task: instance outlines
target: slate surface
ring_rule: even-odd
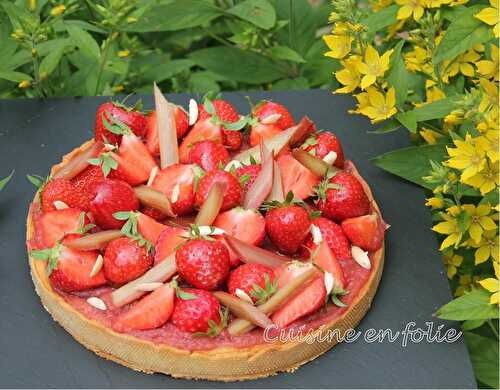
[[[401,336],[396,342],[366,342],[361,339],[351,344],[341,344],[296,372],[244,383],[226,384],[214,382],[177,380],[163,375],[148,375],[136,372],[98,357],[84,348],[51,319],[34,292],[25,251],[25,218],[34,189],[24,176],[28,173],[46,174],[50,166],[60,161],[61,156],[92,136],[95,109],[106,98],[66,98],[62,99],[0,101],[0,177],[4,177],[15,167],[15,177],[0,195],[0,351],[0,387],[16,388],[37,387],[80,388],[172,388],[308,388],[345,387],[424,388],[476,387],[470,363],[463,339],[453,343],[410,343],[403,348]],[[347,114],[347,109],[352,107],[352,101],[347,97],[333,96],[327,91],[272,93],[229,93],[224,95],[242,111],[247,109],[245,96],[250,95],[255,102],[260,98],[271,98],[288,106],[296,119],[307,113],[321,128],[334,130],[341,139],[344,149],[370,184],[386,219],[392,226],[387,236],[386,263],[382,281],[371,309],[358,328],[362,333],[370,328],[402,331],[408,322],[413,321],[423,329],[426,321],[434,321],[434,329],[440,324],[431,314],[450,299],[450,292],[431,227],[430,215],[423,204],[423,193],[419,188],[386,173],[371,164],[369,158],[407,144],[406,134],[402,132],[381,136],[367,134],[371,124],[359,117]],[[187,105],[188,95],[174,95],[169,97],[174,102]],[[146,107],[152,107],[152,98],[146,97]],[[454,324],[445,322],[443,331]]]

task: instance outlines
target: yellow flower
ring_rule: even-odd
[[[482,171],[463,182],[475,188],[478,188],[482,195],[484,195],[495,189],[499,184],[499,166],[498,162],[496,163],[487,163],[485,167]]]
[[[499,256],[499,238],[496,230],[492,230],[488,231],[485,231],[482,238],[480,242],[476,244],[472,242],[472,247],[477,248],[475,252],[475,263],[476,265],[486,262],[490,257],[498,262]]]
[[[377,12],[381,10],[383,8],[385,8],[392,4],[394,2],[391,0],[370,0],[370,4],[373,11]]]
[[[421,136],[427,143],[432,145],[437,143],[437,139],[441,138],[442,136],[443,135],[433,130],[423,127],[420,131],[419,133]]]
[[[499,292],[500,288],[499,283],[499,267],[497,262],[494,262],[493,265],[496,278],[489,278],[479,281],[479,283],[483,288],[492,293],[490,297],[490,304],[498,304],[499,302]]]
[[[323,55],[337,59],[341,59],[350,53],[353,39],[351,36],[345,35],[326,35],[322,37],[324,41],[330,50]]]
[[[476,64],[479,74],[489,79],[493,79],[498,82],[499,78],[499,48],[493,44],[491,44],[491,60],[482,60],[477,62]]]
[[[22,81],[18,84],[18,88],[22,89],[26,89],[30,87],[31,86],[31,82],[28,80],[24,80]]]
[[[436,232],[447,236],[440,246],[441,251],[453,245],[456,249],[458,247],[461,241],[463,234],[458,221],[457,217],[460,212],[455,209],[450,208],[447,213],[440,213],[444,221],[437,224],[433,226],[432,230]]]
[[[447,275],[449,279],[451,279],[455,276],[457,272],[457,268],[461,265],[463,261],[463,257],[455,254],[452,250],[446,250],[443,254],[443,261],[447,269]]]
[[[486,153],[491,162],[497,162],[499,159],[499,130],[489,130],[482,135],[476,138],[475,141],[481,149],[482,148]]]
[[[484,78],[479,78],[479,84],[483,92],[483,98],[480,103],[478,108],[481,113],[485,113],[490,109],[498,110],[498,100],[499,96],[498,89],[498,83],[492,82]]]
[[[65,5],[61,4],[56,6],[51,9],[50,14],[53,16],[58,16],[62,14],[66,9]]]
[[[487,24],[494,27],[493,31],[496,38],[500,37],[499,36],[499,11],[498,0],[489,0],[491,7],[487,7],[483,9],[477,14],[473,15],[478,19]]]
[[[119,52],[118,50],[117,56],[121,58],[125,58],[129,56],[130,55],[130,51],[128,50],[120,50]]]
[[[364,75],[361,81],[361,88],[365,89],[375,83],[377,77],[382,77],[389,68],[390,57],[393,51],[392,49],[386,52],[380,57],[376,49],[372,45],[368,45],[365,52],[364,62],[360,62],[358,65],[358,69],[360,73]]]
[[[401,6],[398,11],[397,15],[397,19],[406,19],[413,15],[413,20],[417,21],[423,16],[426,0],[396,0],[396,3]]]
[[[444,207],[444,202],[442,198],[438,197],[430,197],[432,198],[427,198],[426,201],[425,205],[432,208],[433,209],[439,209]]]
[[[394,87],[389,88],[387,92],[386,96],[373,87],[369,87],[367,90],[368,104],[366,106],[359,108],[359,112],[364,115],[370,118],[371,122],[374,123],[387,119],[397,113],[395,106],[396,99],[395,98],[395,91]]]
[[[430,103],[444,98],[446,97],[445,93],[438,87],[436,82],[432,80],[428,79],[427,78],[425,88],[426,86],[426,103]]]
[[[490,215],[491,211],[491,205],[488,203],[487,203],[476,206],[472,204],[466,204],[462,205],[463,211],[464,209],[470,219],[470,223],[468,229],[470,237],[477,243],[479,243],[485,230],[491,230],[496,229],[496,225]]]
[[[464,53],[458,56],[453,62],[447,61],[443,62],[443,68],[445,69],[442,75],[442,78],[444,82],[448,83],[450,77],[453,77],[460,73],[468,77],[474,77],[475,71],[473,65],[481,58],[480,54],[475,51],[471,49]]]
[[[445,164],[450,167],[455,169],[462,170],[461,177],[461,181],[465,181],[479,172],[484,168],[486,162],[484,149],[482,148],[474,142],[469,134],[467,134],[465,140],[466,141],[456,140],[453,141],[456,147],[454,148],[447,147],[447,152],[450,157]]]
[[[123,85],[117,85],[113,87],[113,91],[116,92],[121,92],[125,89]]]
[[[433,74],[433,68],[431,62],[432,54],[426,49],[419,46],[414,46],[414,49],[405,54],[404,55],[405,65],[408,70],[412,72],[417,72],[419,71],[428,74]]]
[[[336,89],[335,93],[349,93],[354,91],[359,85],[361,80],[361,76],[357,69],[360,62],[359,56],[352,56],[345,60],[346,61],[341,62],[344,68],[334,73],[336,78],[344,87]]]

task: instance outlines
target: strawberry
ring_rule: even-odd
[[[143,274],[151,267],[153,260],[148,251],[147,247],[139,245],[138,241],[127,237],[121,237],[110,242],[107,246],[104,255],[104,262],[103,269],[107,280],[116,285],[121,285],[126,283],[139,277]]]
[[[358,217],[346,219],[341,224],[343,230],[353,245],[357,246],[367,251],[376,251],[381,247],[384,239],[384,233],[387,227],[378,214],[373,213],[371,214],[365,215]]]
[[[206,173],[199,181],[195,199],[196,204],[199,208],[204,203],[212,186],[216,182],[221,182],[226,184],[221,212],[228,210],[240,204],[242,194],[241,187],[237,178],[230,173],[222,170],[217,170]]]
[[[132,305],[127,311],[120,313],[113,323],[113,329],[119,332],[125,332],[130,329],[139,330],[145,330],[157,328],[165,324],[171,316],[174,308],[175,290],[169,284],[165,284]]]
[[[43,212],[37,224],[37,230],[39,230],[42,241],[45,247],[52,247],[67,234],[74,233],[80,231],[88,224],[89,220],[88,218],[82,210],[74,208],[65,209]]]
[[[266,203],[264,206],[268,211],[265,217],[266,225],[266,231],[271,241],[282,253],[289,254],[293,254],[297,252],[309,232],[311,223],[308,212],[301,206],[294,202],[293,195],[290,191],[285,202],[281,203],[275,201]]]
[[[320,179],[307,168],[301,164],[290,154],[282,154],[277,159],[281,172],[282,181],[284,193],[292,192],[297,199],[304,199],[310,196],[314,193],[314,187],[319,183]]]
[[[137,223],[138,233],[146,240],[147,240],[153,244],[155,244],[158,239],[160,235],[167,226],[158,222],[154,219],[142,213],[137,213]]]
[[[95,138],[97,141],[101,141],[115,145],[120,143],[121,138],[121,134],[117,134],[110,131],[106,123],[113,121],[113,118],[128,126],[136,135],[140,137],[144,135],[146,128],[146,119],[143,113],[138,110],[138,104],[133,107],[128,107],[121,103],[115,102],[107,102],[100,105],[96,113],[95,134]]]
[[[360,182],[351,174],[344,171],[328,174],[317,188],[318,199],[317,200],[317,206],[324,216],[339,222],[345,219],[359,216],[367,214],[370,208],[370,202]]]
[[[167,217],[164,213],[159,210],[155,208],[146,206],[142,206],[140,211],[145,215],[146,215],[156,220],[156,221],[160,221],[166,218]]]
[[[234,171],[235,176],[239,179],[243,191],[245,194],[255,181],[257,177],[261,170],[261,164],[249,164],[251,165],[242,166],[238,168]]]
[[[323,240],[325,240],[330,248],[338,259],[346,260],[350,260],[352,259],[350,243],[343,231],[341,227],[334,222],[323,217],[313,219],[312,224],[319,228]],[[302,248],[301,257],[309,258],[310,254],[314,245],[312,235],[309,234]]]
[[[177,267],[179,274],[182,278],[194,287],[207,290],[212,290],[221,285],[227,277],[230,265],[229,260],[229,252],[226,246],[220,241],[215,241],[199,238],[195,238],[180,246],[175,255]]]
[[[208,171],[216,170],[222,166],[223,168],[229,161],[229,154],[223,145],[214,142],[209,140],[201,141],[195,143],[190,150],[189,158],[190,162],[199,165],[203,170]]]
[[[91,201],[90,208],[93,216],[97,224],[103,229],[118,229],[122,227],[125,222],[114,218],[113,214],[119,211],[133,211],[139,209],[139,202],[131,186],[127,183],[121,180],[105,179],[96,185],[94,197]]]
[[[302,148],[311,154],[321,159],[332,153],[336,156],[333,165],[341,169],[343,168],[344,164],[344,156],[341,144],[337,137],[333,134],[328,132],[320,132],[312,135],[302,144]],[[327,162],[330,164],[332,162]]]
[[[164,260],[178,248],[181,244],[185,242],[188,234],[187,230],[176,226],[165,225],[164,229],[159,236],[156,242],[155,247],[155,252],[154,259],[155,265],[159,263]]]
[[[217,336],[225,325],[221,312],[221,308],[217,299],[210,292],[198,289],[184,289],[182,294],[176,298],[173,312],[171,318],[172,323],[178,328],[186,332],[195,333],[201,332],[211,336]]]
[[[276,126],[272,124],[267,124],[257,123],[253,126],[252,124],[249,142],[251,146],[255,146],[260,144],[261,140],[265,140],[269,139],[282,132],[283,130]]]
[[[313,252],[313,262],[318,266],[325,272],[329,272],[333,276],[334,280],[334,293],[338,293],[342,292],[346,286],[346,279],[341,265],[334,253],[326,242],[321,242],[317,250],[314,247]]]
[[[175,164],[160,170],[159,170],[151,186],[156,189],[164,193],[170,201],[174,213],[179,216],[190,212],[193,210],[195,198],[194,190],[195,174],[195,165]]]
[[[287,108],[280,104],[270,101],[261,101],[256,107],[253,111],[253,117],[262,123],[262,121],[266,122],[266,118],[268,118],[268,122],[272,118],[271,115],[277,118],[272,124],[282,130],[285,130],[295,125],[294,119],[290,113]]]
[[[98,166],[90,165],[82,172],[72,179],[76,192],[80,193],[82,199],[82,203],[81,208],[85,210],[90,210],[90,203],[94,196],[95,186],[105,178],[102,169]]]
[[[265,235],[265,227],[266,223],[264,218],[257,210],[244,209],[240,207],[236,207],[225,212],[219,214],[214,222],[214,226],[218,227],[225,231],[228,234],[235,237],[244,242],[258,247],[263,242]]]
[[[273,280],[274,278],[274,270],[268,267],[260,264],[244,264],[231,271],[227,284],[229,293],[240,297],[241,292],[236,290],[240,290],[245,294],[255,303],[260,304],[264,303],[275,292],[277,287]]]
[[[146,144],[149,151],[153,156],[157,156],[160,154],[159,145],[158,131],[156,122],[157,118],[156,111],[152,111],[147,117],[146,132]],[[174,112],[175,118],[175,122],[177,134],[177,139],[181,139],[188,129],[189,127],[188,121],[188,117],[186,113],[180,106],[176,106]]]
[[[54,201],[61,201],[71,208],[82,208],[86,205],[86,201],[80,192],[78,192],[72,182],[66,179],[60,178],[56,178],[48,181],[43,187],[41,191],[41,205],[43,211],[48,211],[55,210]]]
[[[209,140],[213,141],[217,143],[222,143],[222,137],[221,130],[220,126],[212,122],[211,118],[207,118],[202,120],[198,120],[185,137],[179,147],[179,161],[184,164],[187,164],[189,161],[189,156],[190,150],[195,143],[201,141],[205,140]]]

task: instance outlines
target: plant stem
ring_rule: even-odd
[[[499,338],[499,334],[498,331],[493,324],[491,319],[488,319],[487,322],[492,331],[495,335],[498,341]]]
[[[113,40],[114,32],[115,34],[114,30],[111,30],[104,42],[104,46],[101,58],[99,65],[97,80],[94,95],[98,94],[102,76],[103,70],[109,54],[109,49],[111,45],[111,41]]]
[[[40,97],[45,97],[45,94],[41,85],[40,71],[39,66],[38,54],[34,40],[32,38],[31,43],[32,57],[34,72],[35,86],[37,90]],[[33,50],[34,52],[36,54],[33,54]]]
[[[295,50],[295,43],[294,39],[295,33],[295,17],[294,13],[293,0],[289,0],[289,16],[290,20],[289,27],[289,39],[290,47]]]

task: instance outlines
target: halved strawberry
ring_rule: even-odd
[[[340,226],[334,222],[324,217],[319,217],[312,220],[312,225],[316,226],[320,231],[323,240],[327,242],[328,245],[338,259],[346,260],[350,260],[352,259],[350,243]],[[304,243],[300,253],[301,257],[306,258],[310,258],[310,253],[314,245],[312,234],[309,234]]]
[[[314,263],[318,265],[323,271],[328,272],[334,277],[335,283],[335,287],[341,290],[345,289],[346,285],[346,279],[344,273],[340,264],[333,252],[329,247],[325,240],[320,243],[316,253],[314,253],[315,249],[311,250],[314,255]]]
[[[262,242],[265,236],[265,219],[257,210],[246,210],[240,207],[236,207],[218,215],[214,223],[214,226],[221,228],[228,234],[235,237],[244,242],[252,245],[259,246]]]
[[[199,120],[187,134],[183,140],[179,147],[179,161],[184,164],[187,164],[189,161],[189,156],[191,147],[197,142],[205,140],[210,140],[218,143],[222,143],[222,136],[220,126],[212,122],[211,118],[207,118],[202,120]]]
[[[251,164],[243,166],[237,168],[234,172],[235,176],[239,179],[243,192],[247,193],[245,192],[252,186],[261,170],[261,164]]]
[[[320,178],[316,176],[308,169],[301,164],[290,154],[283,154],[276,159],[280,167],[284,194],[286,194],[290,191],[292,191],[296,199],[304,199],[312,195],[314,187],[320,182]]]
[[[275,125],[271,124],[266,124],[258,123],[252,126],[249,140],[251,147],[259,144],[261,140],[266,140],[271,138],[283,131],[283,130]]]
[[[137,219],[137,223],[138,231],[145,239],[149,241],[153,244],[155,244],[159,237],[162,232],[167,226],[162,224],[158,222],[154,219],[142,213],[138,213]]]
[[[151,186],[151,187],[164,193],[170,201],[174,213],[179,216],[190,212],[193,210],[195,198],[194,189],[195,174],[194,170],[195,166],[190,164],[175,164],[160,170],[159,170]]]
[[[41,237],[45,247],[53,247],[57,241],[61,239],[67,234],[73,233],[77,232],[79,228],[82,228],[82,214],[85,215],[82,210],[74,208],[68,208],[66,209],[56,210],[45,212],[42,214],[38,222],[38,230],[40,231]],[[83,224],[86,225],[90,220],[85,216],[83,219]]]
[[[218,182],[226,184],[221,210],[222,211],[228,210],[240,204],[241,200],[241,187],[237,178],[229,172],[221,170],[214,170],[216,171],[207,172],[199,181],[195,198],[196,206],[201,207],[205,201],[214,183]]]
[[[337,137],[333,133],[325,132],[319,132],[321,133],[313,134],[307,138],[301,147],[309,153],[321,159],[325,159],[328,164],[332,164],[337,167],[342,169],[344,165],[344,156],[341,144]]]
[[[295,125],[294,119],[286,107],[281,104],[270,101],[264,100],[257,105],[253,111],[252,115],[261,123],[270,123],[282,130],[285,130]]]
[[[146,132],[146,144],[149,151],[154,157],[160,154],[158,133],[157,124],[157,118],[156,111],[152,111],[147,117]],[[189,127],[187,114],[180,106],[176,106],[174,111],[175,117],[175,122],[177,134],[177,139],[181,139],[188,129]]]
[[[199,165],[203,170],[208,171],[214,170],[225,166],[229,160],[229,154],[223,145],[209,140],[201,141],[195,143],[190,150],[189,158],[190,162]]]
[[[85,170],[72,179],[72,183],[74,184],[76,192],[80,194],[83,203],[81,207],[85,210],[90,210],[90,203],[94,196],[95,186],[103,180],[104,180],[104,176],[101,167],[93,165],[89,165]]]
[[[106,102],[100,105],[96,113],[95,134],[95,140],[114,144],[119,144],[121,138],[121,134],[115,133],[110,131],[105,121],[110,122],[115,119],[126,125],[139,137],[144,135],[146,124],[146,120],[144,114],[139,111],[141,105],[139,101],[134,107],[126,107],[123,103],[115,102]]]
[[[158,328],[167,322],[171,316],[174,308],[175,293],[175,289],[168,284],[163,285],[132,305],[128,310],[120,314],[113,323],[113,329],[119,332],[125,332],[130,329],[143,330]]]
[[[386,225],[382,220],[378,214],[374,213],[358,217],[346,219],[342,222],[341,227],[353,245],[357,246],[367,251],[376,251],[381,247],[384,239],[384,233],[386,229]]]
[[[171,254],[183,243],[186,242],[187,230],[180,227],[175,226],[165,225],[164,229],[159,236],[156,242],[155,246],[155,250],[154,261],[155,265],[161,262],[167,258]]]

